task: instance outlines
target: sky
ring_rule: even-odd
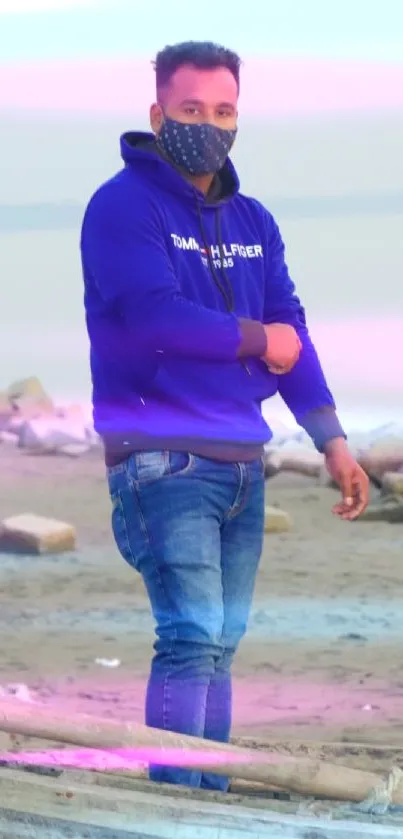
[[[78,219],[92,191],[121,165],[118,139],[123,129],[148,127],[148,108],[155,95],[151,60],[164,45],[187,39],[216,40],[238,51],[244,61],[240,107],[240,132],[234,155],[244,191],[262,200],[277,216],[286,241],[291,272],[314,320],[317,339],[326,367],[352,398],[358,386],[371,396],[373,387],[387,403],[401,379],[399,362],[403,352],[402,303],[403,239],[401,235],[403,196],[403,0],[205,0],[197,5],[181,0],[0,0],[0,133],[3,141],[0,162],[0,276],[14,279],[0,323],[0,357],[7,356],[15,379],[26,374],[26,349],[20,351],[12,337],[22,328],[36,372],[53,388],[70,377],[72,393],[78,376],[87,385],[86,341],[82,327],[81,275],[78,260]],[[54,350],[38,345],[37,335],[47,330]],[[77,348],[77,364],[71,365],[72,346]],[[32,295],[32,277],[38,278]],[[340,334],[346,337],[340,349]]]
[[[123,113],[128,110],[142,112],[153,95],[154,75],[150,63],[156,52],[167,43],[194,38],[217,40],[237,50],[244,60],[241,101],[243,113],[254,116],[324,113],[339,111],[403,111],[403,0],[280,0],[219,0],[203,0],[201,15],[185,0],[110,0],[0,0],[0,110],[45,110],[84,113]]]
[[[26,61],[46,59],[116,57],[151,54],[166,43],[190,38],[220,40],[245,54],[366,60],[403,61],[403,3],[399,0],[283,0],[219,0],[204,0],[198,14],[187,0],[108,0],[0,0],[0,53],[3,61]]]

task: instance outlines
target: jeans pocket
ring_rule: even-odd
[[[179,477],[189,473],[194,469],[196,461],[193,454],[184,452],[168,452],[169,468],[169,475],[173,477]]]
[[[179,476],[190,472],[194,465],[195,460],[192,454],[184,452],[160,451],[149,451],[145,452],[139,452],[130,456],[128,463],[128,473],[131,480],[139,485],[149,484],[164,478]]]
[[[112,511],[111,521],[112,525],[112,530],[117,547],[124,560],[132,567],[136,570],[138,570],[136,558],[131,545],[125,512],[125,506],[122,492],[119,489],[111,493]]]

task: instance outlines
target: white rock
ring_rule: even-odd
[[[55,413],[57,417],[67,420],[74,424],[86,425],[86,420],[85,413],[83,407],[79,404],[68,404],[66,405],[59,405],[56,409]]]
[[[55,417],[37,419],[26,422],[20,432],[20,446],[26,449],[33,451],[47,453],[55,452],[66,446],[73,445],[86,445],[87,441],[85,425],[77,423],[74,424],[62,418]]]
[[[7,684],[3,695],[12,696],[18,700],[27,703],[34,704],[35,700],[33,699],[29,689],[26,684],[20,683]]]
[[[42,554],[47,553],[58,553],[75,550],[76,544],[76,534],[75,529],[72,525],[56,520],[46,518],[30,513],[10,517],[3,521],[0,527],[0,547],[9,552]]]
[[[91,446],[87,443],[85,444],[72,444],[60,447],[57,451],[58,455],[59,453],[72,458],[76,458],[84,455],[90,450]]]
[[[288,513],[279,508],[267,506],[265,508],[265,528],[264,526],[265,533],[280,533],[289,531],[292,527],[292,523],[291,518]]]
[[[87,441],[91,447],[95,447],[96,448],[102,446],[102,440],[98,433],[95,430],[92,423],[86,423],[85,428],[86,435]]]
[[[109,668],[115,668],[119,667],[121,663],[120,659],[111,659],[97,658],[96,660],[95,658],[95,663],[101,666]]]

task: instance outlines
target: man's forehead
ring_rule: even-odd
[[[169,87],[169,96],[178,101],[189,100],[216,102],[227,102],[236,104],[238,97],[237,83],[231,72],[226,68],[222,67],[211,69],[200,69],[190,65],[184,65],[177,70],[171,79]]]

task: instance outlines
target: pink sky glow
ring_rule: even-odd
[[[403,108],[403,63],[397,63],[300,59],[261,59],[251,58],[246,60],[242,80],[242,113],[251,116],[282,116],[343,111],[372,111],[399,110]],[[67,111],[82,113],[141,113],[147,108],[154,95],[154,76],[148,60],[133,60],[52,62],[0,65],[0,109]]]

